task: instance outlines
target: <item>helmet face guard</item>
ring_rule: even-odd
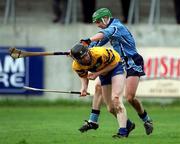
[[[77,44],[72,48],[70,54],[71,52],[71,57],[77,61],[82,64],[82,59],[88,52],[88,47],[83,45],[84,44],[78,43],[80,44]]]
[[[102,18],[106,16],[110,18],[112,18],[112,15],[109,9],[105,8],[100,8],[102,9],[99,9],[93,13],[92,18],[93,23],[95,23],[97,21],[102,21]]]

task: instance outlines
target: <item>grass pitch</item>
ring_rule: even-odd
[[[83,105],[70,103],[62,104],[53,105],[16,105],[14,106],[10,105],[6,105],[0,106],[0,144],[107,144],[144,144],[142,143],[151,144],[180,144],[180,105],[145,105],[145,107],[153,119],[154,123],[154,131],[152,135],[148,136],[145,133],[144,129],[143,124],[133,109],[127,103],[126,106],[129,118],[133,120],[136,124],[135,130],[130,134],[128,138],[122,139],[113,139],[112,135],[116,133],[118,126],[116,121],[114,117],[107,112],[105,107],[102,108],[99,123],[100,121],[100,126],[98,130],[92,130],[86,133],[81,134],[77,129],[83,124],[83,120],[89,118],[90,108],[91,104],[88,103]]]

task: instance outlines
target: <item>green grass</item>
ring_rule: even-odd
[[[36,106],[35,104],[20,105],[14,104],[16,103],[2,104],[0,106],[0,144],[120,144],[163,144],[180,144],[180,106],[176,105],[147,105],[145,106],[147,110],[150,114],[154,121],[154,133],[149,136],[146,135],[144,129],[143,124],[138,117],[133,109],[127,104],[126,105],[129,117],[136,123],[136,128],[130,135],[127,139],[113,139],[112,135],[117,132],[118,125],[114,117],[107,112],[105,107],[102,108],[100,120],[100,128],[95,131],[93,130],[86,133],[81,134],[78,129],[82,124],[84,119],[88,119],[90,110],[90,103],[81,104],[75,102],[75,104],[71,102],[72,103],[67,104],[61,103],[54,105],[40,105]]]

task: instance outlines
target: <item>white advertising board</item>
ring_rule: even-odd
[[[154,47],[148,48],[141,48],[139,49],[139,53],[143,56],[144,60],[144,67],[146,75],[147,76],[142,77],[137,91],[137,95],[147,97],[145,96],[155,97],[159,97],[157,96],[164,97],[180,97],[180,48],[172,48]]]

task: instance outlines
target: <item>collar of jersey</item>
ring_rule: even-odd
[[[114,19],[115,18],[111,18],[107,26],[108,28],[109,26],[112,22]]]

